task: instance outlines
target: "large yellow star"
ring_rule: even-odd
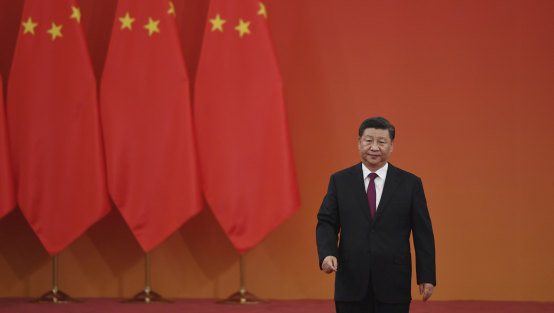
[[[176,14],[174,5],[172,1],[169,1],[169,5],[170,7],[168,11],[167,10],[167,14],[170,14],[174,16],[175,18],[176,16]]]
[[[248,27],[250,27],[249,26],[251,22],[249,21],[245,22],[241,19],[239,19],[239,25],[237,25],[234,29],[238,31],[239,32],[239,36],[242,38],[245,33],[248,34],[250,34],[251,33]]]
[[[72,6],[72,11],[73,11],[71,16],[69,17],[72,19],[76,19],[78,23],[80,23],[81,15],[80,9],[76,7]]]
[[[148,24],[144,25],[144,28],[149,30],[149,36],[151,36],[154,32],[159,33],[160,31],[158,27],[160,20],[154,21],[150,16]]]
[[[265,19],[267,19],[267,13],[265,5],[261,2],[259,2],[260,9],[257,13],[257,15],[261,15],[264,16]]]
[[[53,42],[56,38],[57,37],[63,37],[61,30],[63,26],[64,25],[55,25],[54,21],[53,23],[52,21],[52,27],[46,31],[50,34],[52,35],[52,40]]]
[[[209,19],[210,23],[212,23],[212,26],[211,31],[219,30],[219,31],[223,32],[223,24],[227,22],[225,21],[227,20],[221,19],[220,14],[217,14],[215,18],[213,19]]]
[[[29,17],[27,21],[28,22],[22,22],[22,24],[24,28],[24,33],[22,34],[30,33],[33,35],[35,35],[34,28],[39,24],[37,23],[33,23],[31,17]]]
[[[127,28],[130,30],[132,30],[132,24],[135,20],[135,18],[131,18],[128,11],[124,17],[119,17],[119,21],[121,22],[121,27],[120,29],[122,30],[126,28]]]

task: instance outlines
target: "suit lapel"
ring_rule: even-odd
[[[353,167],[351,172],[352,176],[352,187],[354,191],[357,200],[359,204],[358,207],[362,210],[362,214],[371,222],[371,219],[369,211],[369,205],[365,188],[364,179],[362,169],[362,163],[357,164],[359,165]]]
[[[388,206],[388,204],[392,198],[397,187],[400,181],[401,176],[401,172],[395,167],[389,163],[389,167],[387,173],[384,186],[379,205],[378,204],[375,220],[379,219],[384,213],[384,212]]]

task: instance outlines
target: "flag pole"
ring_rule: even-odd
[[[33,303],[75,303],[80,301],[72,298],[58,288],[58,255],[53,255],[53,284],[52,289],[44,294],[40,298],[30,301]]]
[[[245,283],[244,275],[245,271],[244,263],[244,256],[242,253],[240,256],[240,289],[236,292],[231,295],[227,298],[216,302],[219,304],[258,304],[267,303],[267,301],[261,299],[246,290]]]
[[[159,294],[153,291],[150,284],[150,257],[149,252],[145,252],[145,286],[144,290],[136,294],[133,298],[124,300],[123,303],[151,303],[162,302],[169,303],[174,301],[172,301],[164,298]]]

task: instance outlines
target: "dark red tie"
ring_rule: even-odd
[[[376,209],[376,192],[374,179],[378,176],[376,173],[371,173],[368,175],[370,179],[369,184],[367,190],[367,196],[370,209],[370,211],[372,219],[376,218],[375,217]]]

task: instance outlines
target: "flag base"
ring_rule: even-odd
[[[163,298],[161,295],[153,291],[149,290],[145,290],[141,292],[140,292],[130,299],[124,300],[121,302],[126,303],[138,304],[142,303],[146,304],[151,303],[170,303],[174,302],[174,301]]]
[[[78,303],[82,301],[72,298],[65,293],[59,290],[55,289],[52,290],[44,294],[39,298],[37,299],[31,300],[31,303],[41,303],[39,304],[48,303],[56,303],[54,304],[61,303]]]
[[[252,294],[247,291],[243,288],[242,287],[239,291],[234,293],[227,298],[222,300],[217,301],[218,304],[258,304],[269,303],[267,302],[269,301],[263,300]]]

